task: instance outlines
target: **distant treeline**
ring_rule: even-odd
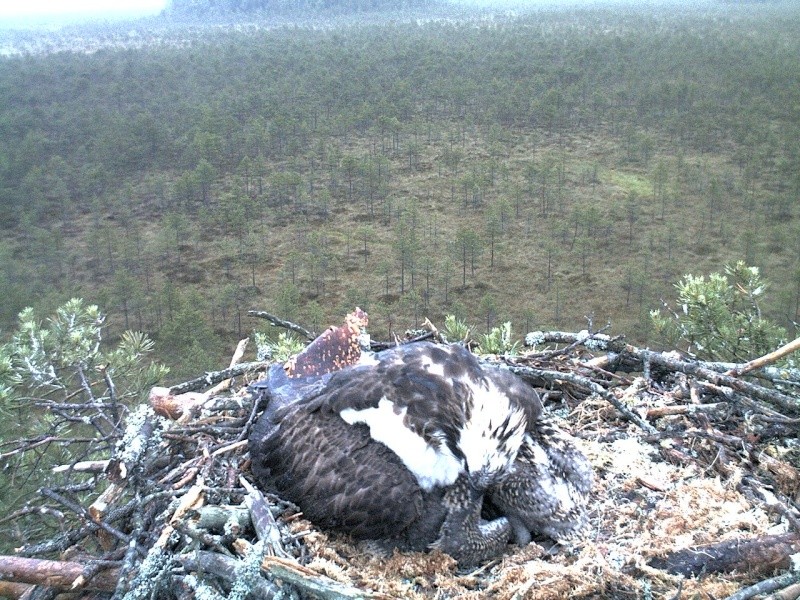
[[[439,0],[171,0],[167,11],[173,14],[197,16],[202,15],[242,14],[247,13],[287,13],[330,12],[339,13],[390,10],[401,10],[405,8],[422,8],[439,4]]]

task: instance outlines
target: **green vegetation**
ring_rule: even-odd
[[[800,230],[796,200],[800,191],[800,8],[794,3],[747,5],[704,4],[700,9],[641,7],[543,10],[514,19],[415,22],[326,28],[249,28],[175,32],[186,44],[155,44],[136,49],[32,55],[0,59],[0,138],[11,142],[0,145],[0,285],[5,292],[0,325],[7,332],[24,305],[49,314],[70,297],[85,297],[109,309],[106,336],[116,341],[128,328],[148,333],[175,381],[218,366],[255,324],[245,316],[249,308],[267,309],[320,330],[357,304],[369,312],[375,337],[451,313],[487,332],[506,320],[534,329],[582,329],[588,316],[642,343],[651,333],[650,313],[684,272],[710,272],[743,259],[775,283],[762,314],[792,334],[800,306]]]
[[[450,343],[463,342],[469,340],[471,329],[467,323],[452,314],[445,315],[444,324],[444,328],[442,333],[446,341]]]
[[[510,356],[515,355],[520,344],[519,341],[515,341],[512,334],[511,322],[506,322],[498,327],[494,327],[487,333],[481,335],[479,341],[478,350],[480,353]]]
[[[257,356],[259,360],[272,360],[279,363],[286,362],[288,359],[297,354],[305,347],[306,343],[298,339],[288,332],[280,332],[275,340],[271,340],[267,334],[263,332],[256,332],[254,336],[257,349]]]
[[[103,338],[103,317],[97,306],[85,304],[82,300],[72,299],[61,306],[46,320],[40,321],[33,309],[26,309],[21,313],[11,341],[0,346],[0,413],[2,420],[0,451],[4,467],[0,476],[0,514],[11,519],[13,526],[6,524],[0,552],[8,553],[22,541],[33,541],[58,531],[62,524],[54,519],[51,529],[39,530],[43,522],[22,507],[42,485],[56,485],[72,474],[51,475],[51,466],[109,457],[120,437],[123,422],[133,404],[138,404],[152,386],[167,374],[167,368],[150,360],[155,345],[142,333],[126,331],[120,335],[117,343],[109,345]],[[81,486],[72,487],[80,497]]]
[[[749,267],[741,261],[725,268],[725,274],[711,273],[709,277],[688,275],[676,284],[678,309],[650,312],[657,333],[663,337],[668,345],[675,347],[683,346],[687,351],[707,360],[739,362],[747,362],[771,352],[786,342],[786,331],[762,316],[760,304],[765,295],[767,285],[761,278],[757,267]]]
[[[105,349],[102,338],[104,317],[96,305],[86,305],[81,299],[72,299],[56,310],[55,314],[42,323],[30,307],[22,311],[11,342],[0,347],[2,374],[1,384],[3,409],[11,410],[22,407],[27,400],[43,397],[68,401],[73,391],[80,388],[97,400],[102,394],[95,394],[96,386],[105,389],[109,379],[116,381],[113,397],[109,397],[108,401],[122,403],[138,397],[167,373],[166,367],[153,363],[142,364],[143,358],[153,352],[154,343],[140,332],[125,331],[112,351]]]

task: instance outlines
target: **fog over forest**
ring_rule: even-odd
[[[50,12],[42,3],[31,6],[23,4],[10,4],[0,7],[0,32],[4,29],[53,27],[101,21],[134,21],[143,17],[151,17],[170,10],[174,0],[163,0],[162,6],[155,6],[153,1],[137,4],[132,0],[123,6],[116,4],[107,10],[79,8],[79,10],[71,9],[66,5],[58,2]],[[705,0],[680,2],[680,0],[512,0],[442,0],[439,4],[472,9],[507,12],[511,11],[523,13],[527,11],[544,8],[595,6],[623,6],[627,5],[654,6],[661,4],[684,4],[695,7],[700,5],[717,3],[721,0]]]

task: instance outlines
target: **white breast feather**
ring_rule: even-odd
[[[364,423],[369,427],[371,437],[389,447],[415,476],[421,487],[426,490],[430,490],[437,486],[445,486],[453,484],[463,469],[462,463],[450,451],[445,444],[440,444],[438,448],[432,447],[421,437],[406,427],[404,420],[406,408],[395,412],[395,405],[384,397],[379,402],[377,407],[361,410],[345,409],[340,412],[340,416],[349,424]]]
[[[457,445],[466,457],[467,468],[470,473],[476,473],[482,471],[487,474],[500,472],[507,469],[513,464],[525,433],[526,422],[524,412],[518,407],[512,406],[507,395],[500,390],[490,381],[486,388],[472,381],[464,380],[472,389],[473,404],[470,418],[464,425]],[[499,452],[498,439],[511,430],[506,446],[506,452]],[[502,425],[508,417],[508,425]]]

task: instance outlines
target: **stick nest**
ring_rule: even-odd
[[[75,596],[103,598],[307,598],[355,598],[359,597],[544,599],[575,598],[724,597],[788,568],[790,555],[798,550],[797,504],[800,477],[792,462],[797,450],[783,438],[796,429],[798,420],[783,406],[793,393],[757,376],[748,379],[725,375],[721,366],[700,363],[672,354],[647,352],[601,336],[603,344],[579,334],[543,334],[543,343],[556,338],[561,344],[511,357],[490,359],[507,365],[542,393],[547,411],[574,435],[597,472],[589,522],[583,537],[567,548],[543,541],[520,548],[511,544],[503,555],[474,571],[462,573],[450,557],[439,552],[382,554],[343,535],[317,529],[290,504],[250,488],[246,438],[256,414],[248,383],[264,373],[256,370],[240,375],[229,392],[209,397],[169,396],[179,409],[157,416],[150,407],[141,407],[129,417],[124,440],[100,476],[72,470],[70,487],[43,491],[43,505],[69,514],[75,525],[42,543],[22,546],[18,557],[43,558],[82,565],[84,578],[75,583]],[[736,553],[751,541],[759,558]],[[720,561],[696,561],[706,552]]]

